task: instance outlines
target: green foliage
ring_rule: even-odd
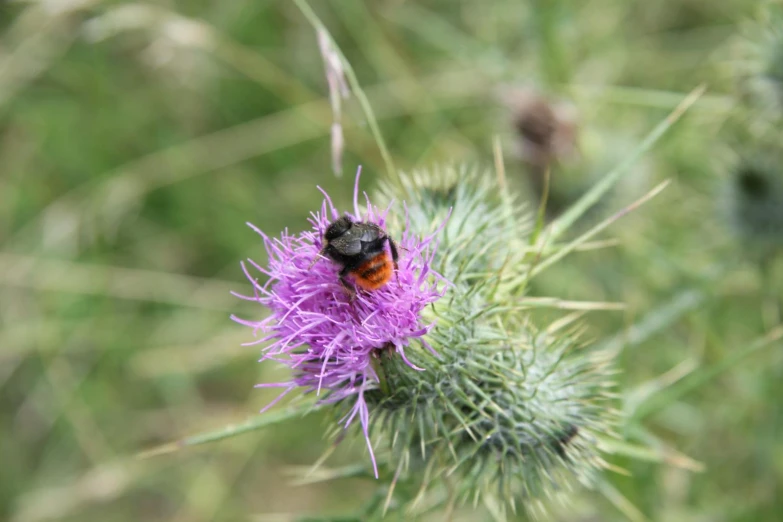
[[[320,201],[317,183],[348,205],[351,181],[330,175],[329,131],[331,114],[313,27],[291,1],[169,2],[133,19],[137,2],[0,2],[0,462],[0,519],[18,522],[133,520],[370,520],[384,509],[397,463],[390,461],[381,487],[367,476],[363,444],[342,444],[319,469],[311,469],[326,446],[324,411],[300,418],[284,405],[270,417],[254,416],[272,397],[252,384],[282,378],[271,366],[256,365],[257,350],[240,346],[247,333],[226,318],[246,306],[228,294],[245,286],[237,261],[249,257],[263,261],[257,239],[242,223],[252,221],[268,232],[305,229],[307,215]],[[532,84],[575,102],[581,129],[607,129],[600,147],[626,180],[604,209],[616,212],[667,178],[674,181],[654,202],[614,223],[610,233],[574,244],[570,255],[528,280],[523,275],[572,238],[576,228],[563,226],[555,238],[533,223],[519,222],[519,243],[498,244],[506,225],[480,229],[492,251],[513,250],[509,263],[479,254],[449,268],[468,285],[498,277],[464,302],[465,315],[494,294],[521,295],[529,323],[511,320],[512,310],[491,310],[480,320],[497,345],[536,346],[553,358],[579,350],[562,333],[581,323],[578,339],[617,353],[621,440],[595,439],[610,469],[594,475],[597,492],[575,491],[568,507],[554,509],[553,520],[778,520],[783,509],[781,452],[783,369],[780,330],[783,271],[779,253],[758,267],[725,218],[726,190],[738,155],[761,159],[753,140],[767,131],[773,95],[757,106],[730,112],[744,98],[735,72],[716,71],[716,63],[763,75],[747,85],[767,91],[777,73],[773,30],[756,0],[545,2],[357,1],[331,0],[310,3],[351,64],[396,166],[408,172],[442,163],[489,165],[503,157],[509,192],[536,214],[525,170],[512,152],[515,138],[510,116],[495,96],[500,85]],[[345,101],[346,172],[362,163],[367,187],[388,172],[358,100]],[[415,507],[423,520],[492,520],[502,513],[491,499],[478,509],[451,507],[449,487],[460,488],[456,471]],[[643,168],[622,164],[674,107],[702,82],[709,88],[673,130],[646,143]],[[400,478],[390,498],[387,520],[406,520],[399,498],[417,498],[422,479],[411,454],[407,479]],[[133,456],[195,433],[198,441],[237,433],[244,433],[145,460]],[[509,217],[493,179],[485,178],[475,196],[493,202],[482,209],[495,223]],[[437,188],[439,211],[410,216],[432,231],[455,195]],[[551,176],[552,192],[578,195],[594,183]],[[524,368],[527,354],[495,353],[483,365],[488,384],[501,357]],[[567,439],[571,418],[559,410],[544,441]],[[484,490],[498,492],[500,475],[461,468],[459,475],[480,478]],[[127,23],[102,40],[91,31],[118,12]],[[456,402],[465,370],[438,379]],[[451,229],[445,229],[456,246],[475,242],[473,229]],[[577,457],[594,454],[593,442],[576,435],[570,448]],[[426,440],[447,464],[455,462],[450,448]],[[464,455],[478,444],[469,436],[453,452]],[[615,310],[624,302],[624,311],[593,312],[584,302]],[[506,486],[523,491],[527,473]],[[562,311],[537,304],[550,296]],[[498,394],[507,402],[524,388]],[[492,155],[495,134],[503,154]],[[488,402],[477,411],[495,415]]]
[[[755,18],[745,22],[742,36],[735,39],[736,50],[730,73],[735,79],[738,97],[742,101],[773,121],[779,121],[783,114],[783,5],[773,0],[762,3]]]

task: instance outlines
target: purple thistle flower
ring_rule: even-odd
[[[340,422],[345,429],[358,417],[368,446],[376,478],[378,473],[368,429],[370,413],[364,396],[365,392],[378,387],[379,377],[370,361],[384,350],[395,351],[413,370],[422,370],[408,361],[404,351],[415,338],[422,346],[435,353],[422,337],[432,328],[433,324],[423,324],[420,315],[423,309],[444,294],[437,284],[443,278],[430,268],[436,246],[432,241],[438,231],[421,240],[409,230],[408,219],[401,238],[395,238],[400,249],[399,266],[388,283],[374,291],[358,290],[354,300],[341,284],[338,273],[342,267],[326,258],[318,258],[322,245],[322,236],[330,221],[341,217],[328,195],[319,187],[325,197],[320,212],[311,213],[312,229],[293,235],[286,230],[277,238],[271,238],[255,227],[249,224],[263,239],[269,258],[269,265],[265,268],[248,259],[248,265],[270,278],[263,286],[242,262],[243,271],[254,286],[254,296],[235,295],[241,298],[258,302],[271,310],[271,315],[262,321],[250,321],[232,317],[238,323],[251,327],[260,338],[246,345],[270,343],[263,348],[260,362],[269,359],[281,362],[293,370],[292,380],[284,382],[259,384],[255,387],[279,387],[285,390],[261,411],[266,411],[292,390],[303,388],[306,393],[315,392],[323,403],[336,403],[348,398],[356,402]],[[375,223],[385,230],[388,209],[381,211],[367,200],[366,210],[362,213],[358,204],[360,169],[354,187],[354,214],[345,213],[353,220]]]

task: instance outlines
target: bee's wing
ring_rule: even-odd
[[[384,235],[381,228],[374,224],[365,224],[361,236],[361,241],[364,243],[369,243],[373,242],[377,240]]]
[[[341,254],[349,256],[360,254],[362,250],[362,243],[360,237],[351,237],[347,235],[335,239],[331,241],[334,246]]]

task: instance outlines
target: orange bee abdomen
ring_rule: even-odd
[[[355,277],[355,281],[358,286],[366,290],[374,290],[379,288],[386,284],[391,278],[393,272],[391,258],[385,252],[376,256],[359,266],[356,270],[352,272]]]

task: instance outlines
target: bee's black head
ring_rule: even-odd
[[[343,216],[338,219],[329,225],[326,230],[324,234],[324,238],[328,241],[333,240],[345,234],[353,225],[352,221],[348,216]]]

